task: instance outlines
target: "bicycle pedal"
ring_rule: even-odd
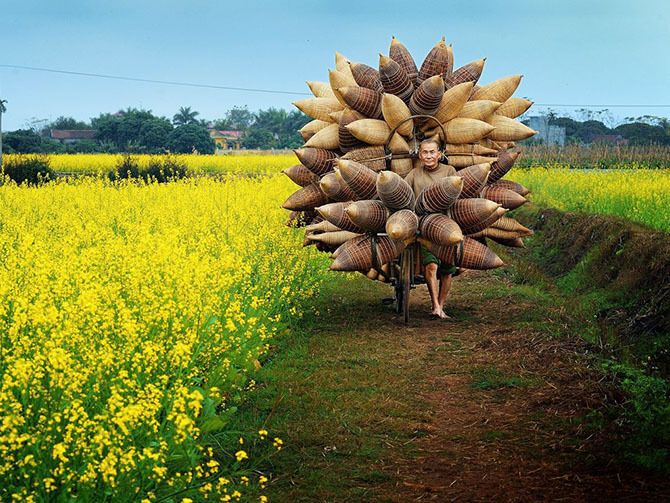
[[[391,297],[386,297],[388,298],[383,298],[381,301],[383,305],[389,305],[393,304],[396,300],[395,298]]]

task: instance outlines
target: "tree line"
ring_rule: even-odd
[[[63,116],[42,127],[32,126],[3,134],[2,148],[4,153],[93,153],[97,152],[118,153],[187,153],[196,152],[207,154],[215,152],[215,145],[209,134],[208,129],[241,131],[240,145],[244,149],[286,149],[299,148],[304,141],[297,131],[311,119],[301,112],[274,108],[253,112],[244,107],[235,107],[225,113],[224,117],[212,120],[200,119],[198,112],[189,107],[182,107],[171,119],[153,114],[151,110],[131,108],[113,113],[103,113],[87,122]],[[602,135],[618,135],[627,140],[629,145],[670,145],[670,121],[666,118],[652,116],[628,117],[626,123],[614,126],[606,110],[595,112],[580,110],[582,120],[566,116],[560,116],[550,110],[546,115],[550,124],[564,127],[566,131],[566,142],[573,144],[589,144]],[[74,143],[63,143],[50,137],[50,131],[55,129],[66,130],[94,129],[97,133],[94,139],[78,141]],[[538,143],[537,139],[531,139],[529,143]]]
[[[240,145],[245,149],[288,149],[300,147],[304,141],[297,131],[312,119],[300,112],[274,108],[252,112],[245,107],[236,107],[226,112],[224,117],[213,120],[199,119],[199,112],[183,106],[171,119],[153,114],[151,110],[129,108],[113,113],[103,113],[87,122],[64,116],[59,117],[46,125],[37,126],[31,125],[14,131],[3,133],[2,150],[6,153],[147,153],[152,154],[169,152],[176,153],[196,153],[213,154],[216,146],[209,133],[209,129],[241,131]],[[51,137],[51,130],[95,130],[95,137],[70,143],[63,143]]]

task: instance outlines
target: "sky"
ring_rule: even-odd
[[[607,105],[590,110],[610,110],[612,126],[627,117],[645,115],[670,116],[670,3],[666,0],[473,0],[397,1],[239,0],[232,2],[221,0],[0,0],[0,98],[8,101],[2,119],[2,130],[13,130],[67,116],[82,120],[129,107],[148,109],[161,116],[172,117],[180,107],[189,106],[200,113],[200,118],[217,119],[234,107],[247,107],[252,111],[272,107],[292,109],[292,102],[306,97],[308,80],[328,81],[328,68],[334,68],[335,50],[352,60],[377,67],[379,53],[387,54],[392,35],[397,37],[411,52],[419,67],[428,51],[443,37],[453,45],[456,67],[486,56],[486,64],[480,83],[486,83],[511,74],[525,75],[515,95],[535,101],[531,112],[543,113],[550,109],[580,118],[576,111],[584,105]],[[206,85],[280,91],[271,93],[224,89],[213,89],[111,79],[22,69],[17,66]],[[624,108],[610,105],[637,105]]]

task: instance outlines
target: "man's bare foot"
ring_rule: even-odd
[[[449,319],[452,317],[448,316],[441,308],[439,309],[434,309],[431,311],[431,315],[437,317],[441,319]]]

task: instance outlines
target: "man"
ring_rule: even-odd
[[[431,314],[442,319],[450,318],[443,309],[452,284],[452,275],[458,270],[455,266],[443,263],[421,244],[421,251],[422,263],[425,269],[424,273],[432,305]],[[456,170],[451,166],[438,163],[442,154],[437,141],[433,139],[427,139],[421,142],[418,155],[421,165],[416,167],[406,176],[405,180],[412,188],[417,198],[422,190],[443,177],[455,175]]]

